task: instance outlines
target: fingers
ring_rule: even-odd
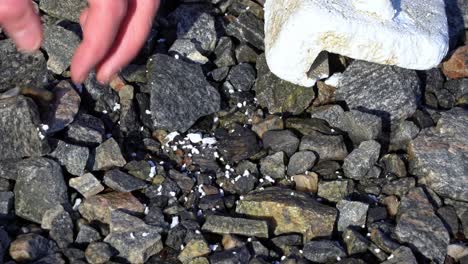
[[[159,6],[159,0],[129,0],[128,5],[127,16],[123,21],[114,45],[102,63],[99,65],[97,73],[97,80],[104,83],[108,82],[110,78],[126,65],[131,62],[132,59],[138,55],[139,51],[145,43],[153,22],[154,17]]]
[[[91,70],[106,56],[113,44],[118,33],[121,24],[127,13],[127,0],[88,0],[89,7],[80,18],[80,22],[82,22],[83,34],[83,41],[77,49],[72,59],[71,70],[72,80],[76,83],[82,83],[86,78]]]
[[[40,48],[43,36],[40,18],[35,11],[31,0],[0,0],[0,25],[9,37],[14,41],[19,51],[32,52]]]

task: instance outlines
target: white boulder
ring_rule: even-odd
[[[448,50],[448,28],[444,0],[267,0],[265,6],[265,53],[270,70],[279,77],[290,82],[307,87],[313,86],[318,79],[325,78],[314,73],[314,62],[319,54],[323,51],[340,54],[351,58],[389,65],[396,65],[400,67],[419,70],[429,69],[438,65],[445,56]]]

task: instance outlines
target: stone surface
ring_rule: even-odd
[[[373,140],[369,141],[365,141],[360,144],[358,148],[354,149],[344,160],[343,169],[345,176],[349,178],[359,180],[366,176],[369,171],[374,165],[377,161],[379,157],[381,147],[379,143]]]
[[[413,253],[410,248],[403,246],[399,247],[399,248],[392,252],[392,258],[389,257],[385,262],[381,262],[384,264],[397,264],[401,263],[416,264],[418,263]]]
[[[23,164],[19,170],[14,190],[15,196],[15,211],[18,216],[37,223],[41,223],[44,213],[49,209],[53,208],[58,205],[68,206],[68,196],[66,183],[65,183],[60,165],[52,160],[44,158],[37,158],[33,159],[29,159],[28,162]]]
[[[85,224],[83,224],[79,226],[79,230],[76,236],[75,243],[80,244],[86,244],[99,241],[101,240],[101,236],[97,230],[90,226]]]
[[[75,33],[57,25],[48,25],[46,24],[44,28],[44,41],[43,46],[48,56],[47,66],[49,70],[56,74],[62,74],[70,65],[71,60],[74,53],[80,42],[80,38]]]
[[[73,175],[80,176],[84,174],[84,170],[86,166],[89,156],[89,149],[85,147],[76,146],[76,145],[69,144],[63,141],[58,141],[57,146],[54,151],[49,156],[56,158],[60,165],[64,166],[69,173]]]
[[[60,131],[73,122],[78,112],[80,107],[81,99],[79,95],[68,81],[62,81],[53,88],[54,95],[54,100],[49,104],[49,108],[45,116],[45,122],[48,126],[47,133],[54,133]]]
[[[276,153],[268,156],[264,158],[260,161],[260,169],[261,173],[265,176],[269,176],[275,179],[282,179],[285,177],[286,169],[285,163],[286,159],[285,154],[282,152],[278,152]]]
[[[382,117],[383,125],[395,120],[402,120],[412,116],[418,106],[421,94],[419,80],[415,71],[400,68],[393,66],[387,66],[361,61],[354,61],[345,71],[337,89],[336,96],[338,101],[346,101],[349,108],[356,109]]]
[[[336,207],[339,211],[338,223],[337,225],[338,231],[343,231],[350,226],[356,226],[360,227],[365,225],[368,211],[369,205],[364,203],[353,201],[342,200],[338,202]]]
[[[302,87],[280,79],[272,73],[269,69],[264,55],[261,55],[258,59],[256,64],[257,70],[257,79],[254,88],[258,101],[260,105],[267,108],[270,113],[287,112],[294,114],[301,114],[310,104],[315,96],[314,89]]]
[[[106,170],[115,167],[122,167],[126,164],[126,160],[122,155],[120,148],[117,142],[112,138],[110,138],[97,147],[95,151],[95,154],[92,166],[93,171]]]
[[[346,246],[346,250],[349,255],[357,254],[366,252],[368,250],[370,242],[367,238],[354,229],[352,228],[348,228],[344,231],[342,236]]]
[[[227,80],[231,83],[236,90],[241,91],[249,91],[252,87],[255,81],[256,77],[256,72],[254,68],[254,67],[247,63],[241,63],[241,64],[234,66],[230,69],[229,75],[227,76]]]
[[[410,168],[412,173],[419,176],[427,185],[441,196],[463,201],[468,202],[468,180],[466,176],[468,169],[468,139],[466,131],[468,128],[468,111],[461,108],[455,108],[446,112],[442,112],[436,127],[431,129],[425,129],[417,138],[410,142],[408,154],[409,153]]]
[[[172,131],[177,130],[184,132],[190,128],[200,117],[216,112],[220,109],[220,96],[216,89],[214,88],[206,81],[200,66],[187,63],[161,54],[157,54],[150,58],[148,65],[148,82],[150,83],[151,95],[151,114],[153,121],[155,127]]]
[[[50,15],[55,17],[69,20],[74,22],[79,23],[79,15],[83,9],[87,7],[87,2],[83,0],[66,0],[58,2],[51,0],[40,0],[40,9]]]
[[[466,45],[456,49],[454,53],[450,57],[447,61],[442,64],[442,69],[445,76],[451,79],[468,78],[468,45]]]
[[[79,113],[73,122],[67,128],[65,135],[70,142],[82,145],[93,146],[99,145],[103,141],[104,137],[105,129],[103,122],[99,119],[91,115]]]
[[[337,202],[343,199],[347,196],[353,191],[354,187],[354,183],[350,180],[338,180],[336,181],[321,181],[319,182],[318,191],[318,196],[326,199],[329,201],[333,202]]]
[[[93,242],[95,243],[90,243],[86,249],[85,254],[86,260],[90,263],[95,264],[99,264],[108,262],[111,258],[111,257],[115,255],[115,251],[109,244],[102,242]]]
[[[312,151],[316,153],[319,160],[344,160],[348,153],[344,140],[343,136],[339,135],[326,135],[319,132],[313,131],[307,135],[302,138],[299,148],[300,151],[307,150]]]
[[[14,206],[14,196],[13,192],[0,192],[0,218],[2,218],[9,215],[11,210]]]
[[[65,211],[62,205],[58,205],[53,208],[48,209],[44,214],[42,218],[41,227],[45,229],[49,230],[49,234],[50,238],[54,240],[60,248],[67,248],[73,241],[74,236],[73,231],[73,224],[72,219],[69,213]]]
[[[318,240],[316,241],[309,241],[304,245],[303,254],[305,258],[311,261],[319,263],[325,263],[334,262],[338,259],[347,255],[344,250],[339,244],[334,241],[328,240]]]
[[[221,131],[215,135],[218,140],[218,149],[221,156],[226,160],[230,162],[238,162],[246,159],[256,154],[260,149],[255,133],[250,130],[238,125],[228,133],[227,131]]]
[[[340,122],[341,124],[337,127],[344,131],[346,131],[351,139],[355,145],[357,145],[364,141],[373,140],[377,140],[382,132],[382,119],[375,115],[359,111],[354,109],[344,113],[344,115]]]
[[[300,151],[292,155],[289,161],[287,169],[287,174],[291,176],[305,173],[311,169],[315,164],[317,158],[314,152],[310,151]]]
[[[303,194],[294,192],[291,196],[291,191],[286,189],[273,188],[269,188],[262,191],[256,191],[246,196],[241,200],[236,208],[236,212],[250,217],[263,219],[270,218],[274,220],[274,231],[275,235],[294,232],[303,234],[306,241],[315,237],[327,236],[331,235],[337,214],[335,209],[318,203],[312,198]]]
[[[104,190],[104,188],[100,182],[94,175],[90,173],[86,173],[79,177],[75,177],[70,179],[69,182],[70,187],[74,188],[75,189],[86,198],[88,198],[99,193]]]
[[[228,217],[222,216],[212,215],[207,217],[205,222],[202,227],[202,230],[218,234],[233,234],[246,236],[253,237],[268,238],[268,226],[266,221],[255,220],[251,219]]]
[[[0,100],[0,160],[21,158],[26,157],[34,157],[43,155],[47,153],[49,149],[49,146],[42,131],[40,129],[40,122],[38,108],[31,99],[21,96]]]
[[[427,258],[439,263],[443,263],[447,252],[447,247],[449,243],[449,235],[442,221],[437,217],[431,204],[423,189],[419,187],[409,191],[407,195],[403,197],[400,206],[397,219],[397,225],[395,231],[397,238],[402,242],[407,243],[413,247]]]
[[[260,50],[264,50],[264,28],[263,23],[260,19],[250,12],[243,12],[239,17],[227,25],[226,30],[227,34],[236,38],[241,42],[248,43],[252,45],[256,48]]]
[[[262,138],[264,147],[267,149],[271,149],[271,151],[275,152],[279,152],[281,151],[285,153],[289,156],[293,155],[296,151],[299,145],[300,140],[292,131],[288,130],[271,130],[264,133]]]
[[[19,262],[34,261],[39,259],[47,255],[52,253],[57,250],[56,245],[51,241],[47,239],[40,235],[33,233],[19,235],[11,244],[9,251],[10,255],[14,260]]]
[[[119,192],[130,192],[141,189],[145,188],[147,186],[146,182],[142,180],[121,171],[116,169],[109,171],[105,173],[103,182],[109,187]]]
[[[207,242],[201,239],[194,239],[190,241],[189,241],[180,254],[179,253],[178,259],[183,263],[188,263],[192,264],[192,260],[198,257],[204,256],[209,254],[211,251]]]
[[[324,50],[356,59],[420,70],[429,69],[438,65],[448,51],[448,41],[449,35],[444,1],[438,0],[416,2],[407,0],[403,0],[396,5],[390,1],[381,1],[370,4],[366,1],[352,1],[333,4],[326,1],[317,1],[313,0],[303,1],[282,1],[265,2],[265,48],[269,64],[273,72],[285,80],[305,86],[313,86],[318,78],[310,75],[317,57]],[[408,30],[414,33],[410,36],[405,34]],[[283,9],[284,5],[292,8]],[[368,32],[378,32],[375,34],[368,34]]]
[[[302,192],[309,192],[315,194],[317,193],[318,189],[318,180],[319,176],[316,173],[312,172],[308,172],[307,174],[301,175],[296,175],[292,176],[292,179],[295,183],[295,189]]]

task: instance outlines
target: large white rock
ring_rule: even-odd
[[[313,73],[314,61],[322,50],[343,55],[356,59],[419,70],[429,69],[438,65],[447,53],[448,49],[448,28],[444,0],[348,0],[347,0],[267,0],[265,7],[265,51],[270,70],[280,78],[302,86],[313,86],[317,80],[324,77]]]

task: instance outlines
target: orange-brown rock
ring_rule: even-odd
[[[442,68],[443,72],[445,76],[451,79],[455,79],[464,78],[468,77],[468,45],[464,45],[466,46],[459,47],[451,56],[447,61],[443,63]]]

